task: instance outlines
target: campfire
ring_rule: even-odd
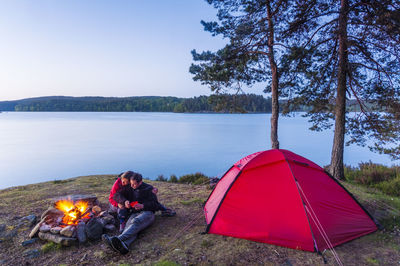
[[[71,200],[60,200],[55,203],[55,208],[63,212],[64,216],[60,225],[62,227],[69,225],[77,225],[79,220],[82,219],[89,219],[90,217],[90,211],[88,202],[84,201],[78,201],[78,202],[74,204],[75,203]]]
[[[54,208],[50,208],[43,213],[40,221],[31,232],[29,236],[32,238],[38,236],[42,239],[68,246],[72,245],[77,242],[84,243],[88,240],[95,240],[100,238],[103,231],[114,231],[116,228],[114,224],[116,219],[107,211],[102,211],[95,196],[81,195],[73,195],[66,197],[55,199],[53,204]]]

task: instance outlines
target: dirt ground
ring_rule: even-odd
[[[92,242],[79,246],[63,247],[40,240],[25,246],[21,244],[29,239],[28,235],[32,228],[27,225],[21,225],[21,218],[33,214],[39,217],[52,204],[52,198],[73,194],[92,194],[97,196],[104,210],[107,206],[109,191],[115,179],[113,175],[97,175],[55,181],[0,190],[0,226],[4,227],[0,235],[0,265],[165,265],[325,265],[322,257],[318,254],[218,235],[202,234],[206,226],[202,212],[202,205],[211,191],[207,185],[192,185],[150,181],[145,181],[159,188],[158,198],[161,203],[176,210],[176,217],[163,217],[158,213],[154,224],[139,235],[138,239],[133,243],[128,254],[123,256],[110,249],[101,240]],[[343,265],[400,265],[400,231],[396,224],[389,224],[387,228],[334,248]],[[346,186],[366,207],[372,213],[385,213],[385,207],[376,212],[376,205],[371,203],[375,198],[374,192],[370,192],[351,185]],[[328,265],[338,265],[330,250],[324,253]],[[392,198],[392,208],[396,209],[400,201]],[[389,199],[385,204],[391,204]]]

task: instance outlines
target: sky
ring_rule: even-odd
[[[112,0],[0,0],[0,101],[52,95],[79,96],[113,96],[117,97],[158,95],[164,96],[190,97],[211,94],[210,89],[193,80],[188,70],[192,62],[191,49],[199,51],[210,50],[214,51],[223,47],[226,41],[219,37],[212,37],[210,33],[204,31],[200,20],[211,21],[216,19],[216,10],[203,0]],[[262,94],[261,88],[251,92]]]

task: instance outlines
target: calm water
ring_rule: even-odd
[[[126,170],[138,171],[146,178],[155,179],[160,173],[167,177],[172,174],[181,175],[200,171],[207,175],[214,176],[223,174],[234,162],[249,154],[270,148],[269,134],[270,122],[270,114],[185,114],[163,113],[134,113],[24,112],[2,112],[0,118],[0,188],[94,174],[117,174]],[[306,119],[297,116],[293,118],[280,118],[279,133],[281,148],[287,149],[306,157],[320,165],[328,165],[332,143],[332,132],[311,132]],[[389,165],[393,164],[389,157],[372,153],[366,148],[351,146],[345,149],[345,164],[357,165],[361,161],[372,161]]]

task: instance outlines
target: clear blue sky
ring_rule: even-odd
[[[210,33],[204,31],[200,20],[215,20],[216,11],[203,0],[112,0],[0,0],[0,101],[51,95],[86,96],[115,96],[119,97],[151,95],[189,97],[210,94],[210,90],[198,82],[194,82],[188,69],[192,61],[190,50],[215,50],[223,46],[224,42],[220,37],[212,37]],[[261,94],[261,89],[252,92]]]

